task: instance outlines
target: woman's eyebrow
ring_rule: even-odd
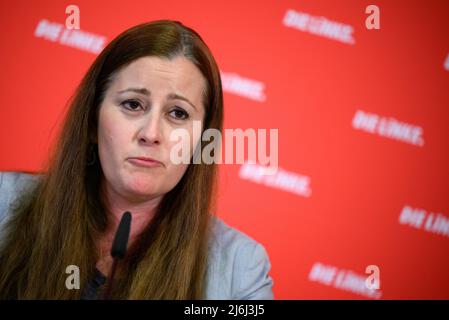
[[[116,93],[121,94],[129,91],[132,92],[133,92],[141,94],[148,96],[152,95],[151,94],[150,90],[149,90],[145,88],[127,88],[127,89],[119,91]],[[176,99],[184,101],[191,105],[195,110],[198,110],[194,104],[185,97],[175,93],[171,93],[167,95],[167,99],[171,100],[175,100]]]
[[[175,93],[171,93],[167,95],[167,99],[171,100],[175,100],[176,99],[184,101],[191,105],[195,110],[198,110],[195,105],[186,98],[182,96]]]
[[[119,94],[124,93],[129,91],[139,93],[145,95],[150,96],[151,92],[148,89],[144,88],[127,88],[127,89],[116,92]]]

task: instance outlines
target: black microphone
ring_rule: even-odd
[[[106,286],[105,293],[102,299],[109,299],[111,292],[112,284],[114,277],[118,260],[123,258],[126,254],[129,237],[130,232],[131,220],[132,217],[130,212],[126,210],[123,214],[115,235],[111,250],[111,255],[113,259],[113,262],[110,274],[107,281]]]

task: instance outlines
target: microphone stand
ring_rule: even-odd
[[[104,292],[103,299],[105,300],[109,300],[111,295],[112,285],[116,270],[119,259],[121,259],[125,256],[127,248],[129,237],[131,222],[131,213],[127,210],[122,216],[121,220],[117,229],[112,246],[111,251],[111,255],[113,258],[113,262],[110,274],[106,283],[105,294]]]

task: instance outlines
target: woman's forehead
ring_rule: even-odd
[[[205,80],[199,69],[189,60],[184,57],[180,56],[169,60],[157,57],[144,57],[137,59],[119,71],[113,81],[115,87],[132,86],[152,86],[171,87],[172,90],[187,91],[194,93],[204,91]],[[123,87],[118,90],[123,90]]]

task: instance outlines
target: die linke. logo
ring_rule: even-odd
[[[245,98],[260,102],[265,102],[266,98],[265,89],[265,84],[259,81],[243,77],[235,73],[232,73],[220,71],[222,82],[223,90],[226,92],[241,96]]]
[[[87,32],[83,30],[79,30],[75,28],[69,29],[62,24],[43,19],[39,21],[34,33],[35,37],[40,38],[66,46],[75,48],[95,54],[99,54],[106,44],[106,37]]]
[[[310,197],[312,193],[312,190],[310,186],[311,181],[310,177],[298,174],[294,172],[289,172],[281,168],[278,168],[276,173],[272,175],[266,174],[267,168],[268,167],[257,164],[246,163],[240,167],[239,176],[242,180],[247,180],[258,184],[262,184],[269,187],[281,190],[305,197]]]
[[[391,117],[386,117],[360,110],[357,110],[352,120],[352,124],[353,128],[359,130],[384,137],[411,144],[417,146],[424,147],[423,129],[419,126],[403,122]]]
[[[283,20],[283,24],[287,27],[293,28],[305,32],[351,45],[355,44],[355,40],[353,36],[354,28],[350,25],[338,22],[332,21],[324,17],[310,15],[310,14],[289,9],[286,13]]]
[[[435,212],[430,212],[420,208],[414,208],[407,205],[403,207],[403,208],[399,216],[399,223],[402,225],[406,225],[416,229],[424,230],[424,231],[444,236],[449,237],[449,217],[448,217],[441,213]]]
[[[380,289],[380,268],[376,265],[368,265],[365,269],[365,275],[362,275],[350,270],[341,269],[331,265],[326,265],[317,261],[312,267],[308,277],[310,281],[315,282],[341,290],[347,291],[359,295],[374,299],[378,299],[382,297],[382,292]]]

